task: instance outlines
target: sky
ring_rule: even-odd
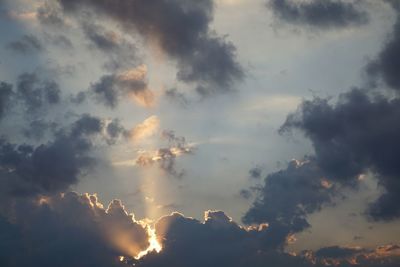
[[[0,266],[139,266],[143,267],[172,266],[192,267],[287,266],[371,266],[388,267],[400,265],[400,125],[400,1],[394,0],[0,0],[0,210]]]

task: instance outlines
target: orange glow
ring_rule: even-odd
[[[154,115],[149,117],[132,129],[130,134],[131,138],[133,141],[137,141],[148,137],[154,134],[158,130],[160,123],[160,119],[156,116]]]

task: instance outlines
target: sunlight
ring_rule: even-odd
[[[155,252],[159,253],[162,249],[162,247],[160,243],[158,242],[156,234],[154,229],[149,226],[147,226],[147,230],[149,235],[149,243],[150,243],[149,247],[145,250],[140,252],[135,258],[135,259],[139,259],[151,252],[155,251]]]

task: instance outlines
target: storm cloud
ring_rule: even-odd
[[[400,216],[400,207],[396,204],[400,199],[400,167],[398,159],[400,128],[398,122],[400,115],[400,99],[388,99],[380,95],[370,96],[364,91],[356,88],[347,93],[342,94],[336,104],[330,104],[327,99],[316,98],[312,100],[303,102],[296,113],[290,114],[281,128],[281,132],[286,132],[297,128],[304,133],[307,138],[311,140],[315,151],[315,160],[323,175],[330,179],[346,183],[351,183],[357,180],[358,176],[369,171],[375,173],[379,183],[386,191],[371,207],[369,214],[376,219],[393,219]]]
[[[59,0],[64,10],[70,13],[77,13],[84,6],[93,8],[117,21],[127,29],[133,27],[149,42],[154,42],[168,55],[176,60],[178,69],[177,78],[182,81],[190,84],[194,83],[198,92],[202,95],[207,95],[211,93],[230,91],[235,82],[243,78],[244,73],[236,58],[235,47],[223,37],[216,35],[210,28],[210,24],[213,18],[213,12],[214,6],[213,1],[208,0],[194,1],[182,1],[178,0],[170,1],[161,0],[151,1],[121,1],[117,3],[108,0],[96,1],[91,0],[79,1],[69,1]]]
[[[71,192],[50,197],[41,197],[29,202],[25,201],[16,203],[12,217],[8,218],[0,216],[0,233],[4,241],[8,241],[6,247],[0,251],[0,263],[4,266],[55,266],[124,266],[119,260],[119,256],[123,255],[134,257],[149,246],[147,229],[136,221],[133,216],[127,213],[120,201],[116,200],[111,202],[108,208],[104,208],[95,195],[79,194]]]
[[[269,174],[265,179],[264,184],[257,192],[257,197],[252,206],[246,213],[243,218],[243,222],[247,224],[260,223],[269,223],[276,247],[283,247],[286,243],[286,238],[290,235],[302,231],[310,226],[307,220],[307,215],[313,212],[320,210],[323,204],[329,203],[335,191],[333,186],[324,177],[322,172],[312,159],[303,161],[292,160],[289,164],[287,168],[274,173]]]
[[[350,26],[356,26],[364,24],[368,22],[368,15],[364,11],[360,10],[359,6],[355,1],[351,2],[339,0],[319,0],[303,1],[281,0],[271,0],[267,3],[267,7],[270,8],[276,17],[285,22],[297,25],[300,24],[316,28],[324,29],[339,28],[344,28]]]
[[[45,193],[50,193],[61,192],[68,189],[72,185],[77,183],[80,176],[84,174],[86,170],[95,164],[95,159],[91,152],[93,148],[91,137],[100,134],[103,128],[103,122],[99,119],[88,115],[84,115],[67,128],[63,128],[56,133],[54,139],[37,146],[25,144],[14,144],[4,139],[0,139],[0,173],[1,191],[3,196],[28,196]]]
[[[367,77],[373,81],[377,78],[381,78],[385,83],[388,87],[398,92],[400,89],[400,26],[400,9],[399,5],[397,1],[385,1],[391,3],[396,14],[397,18],[392,30],[387,37],[381,50],[375,59],[370,62],[366,67],[366,72],[369,77]]]

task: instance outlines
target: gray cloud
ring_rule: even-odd
[[[400,216],[400,207],[396,204],[400,199],[400,166],[397,161],[400,144],[398,137],[400,133],[400,128],[397,122],[400,117],[400,99],[387,99],[379,95],[372,97],[357,88],[340,96],[336,104],[331,104],[325,99],[316,98],[310,101],[304,101],[299,108],[298,112],[289,115],[281,130],[283,132],[298,129],[304,132],[305,136],[311,140],[315,151],[315,160],[318,166],[328,178],[345,183],[353,183],[360,175],[370,171],[375,173],[381,185],[386,191],[371,207],[369,214],[376,219],[393,219]]]
[[[54,3],[56,2],[50,1],[45,1],[42,5],[38,7],[36,15],[39,22],[43,24],[43,25],[50,26],[61,27],[65,26],[65,22],[61,11],[59,6]]]
[[[133,257],[149,246],[147,229],[134,220],[133,215],[128,214],[119,200],[112,201],[106,210],[94,195],[79,195],[75,193],[66,193],[51,197],[41,197],[30,202],[17,202],[11,219],[0,217],[0,233],[3,241],[10,241],[0,252],[0,263],[4,266],[83,266],[126,266],[119,261],[119,256],[124,255]]]
[[[13,90],[12,92],[13,87],[11,84],[4,82],[0,82],[0,119],[2,118],[7,110],[7,108],[9,105],[11,101],[11,98],[13,94]]]
[[[166,262],[175,266],[190,266],[194,267],[201,266],[265,266],[266,261],[271,266],[310,266],[304,259],[294,257],[284,253],[271,250],[265,246],[264,242],[268,237],[266,227],[247,229],[242,228],[234,222],[222,211],[211,211],[206,213],[204,222],[189,218],[177,213],[161,218],[156,224],[156,231],[158,239],[162,242],[163,250],[158,254],[151,254],[136,263],[136,266],[144,267],[151,266],[165,266]]]
[[[268,223],[271,230],[271,241],[278,247],[283,247],[286,243],[286,238],[291,234],[302,231],[310,226],[305,217],[311,213],[319,210],[324,203],[329,203],[333,194],[335,193],[334,189],[324,177],[322,172],[313,160],[302,161],[292,160],[286,169],[270,174],[265,178],[265,183],[262,187],[258,189],[257,197],[252,206],[243,217],[243,221],[248,224],[259,223]]]
[[[397,19],[390,34],[387,38],[382,49],[376,58],[372,61],[366,66],[366,72],[370,79],[382,78],[383,81],[391,88],[397,91],[400,90],[400,48],[400,10],[399,5],[397,1],[385,1],[391,3],[393,7],[396,11]]]
[[[111,74],[102,76],[99,81],[91,85],[89,93],[93,94],[96,99],[100,102],[111,108],[115,108],[117,106],[118,102],[121,97],[132,96],[135,101],[139,104],[148,107],[153,105],[154,101],[154,96],[147,83],[146,78],[147,71],[145,66],[141,66],[119,74]]]
[[[191,1],[182,1],[178,0],[170,1],[161,0],[153,1],[120,1],[116,3],[108,0],[96,1],[91,0],[79,1],[72,1],[58,0],[68,13],[77,13],[84,6],[88,6],[116,20],[128,29],[133,27],[150,42],[155,41],[165,53],[177,60],[178,70],[177,78],[185,82],[196,84],[198,93],[205,95],[221,91],[230,91],[235,81],[241,80],[244,75],[241,66],[236,62],[235,48],[231,43],[213,33],[209,28],[212,18],[214,5],[211,0]]]
[[[24,105],[29,113],[33,112],[38,110],[47,104],[53,105],[59,103],[61,99],[61,91],[58,85],[55,81],[44,81],[40,80],[38,76],[34,73],[24,73],[19,75],[17,84],[16,89],[16,95],[18,99],[23,101]]]
[[[7,44],[7,48],[21,54],[34,54],[43,50],[44,49],[39,39],[36,37],[32,35],[23,35],[19,40],[11,42],[12,43]]]
[[[84,171],[91,167],[95,162],[94,157],[90,155],[93,145],[90,137],[100,133],[102,129],[102,123],[100,119],[87,115],[83,115],[68,128],[59,130],[55,135],[54,139],[46,143],[41,144],[35,147],[30,145],[22,144],[18,145],[10,143],[4,139],[0,139],[0,173],[1,191],[3,195],[20,196],[59,192],[67,189],[78,181],[78,177],[84,174]]]
[[[368,15],[364,12],[360,10],[356,2],[357,1],[350,2],[339,0],[319,0],[303,1],[281,0],[270,0],[267,5],[279,19],[288,23],[297,24],[295,25],[301,24],[317,28],[325,29],[334,28],[342,28],[355,25],[361,25],[368,22]]]

